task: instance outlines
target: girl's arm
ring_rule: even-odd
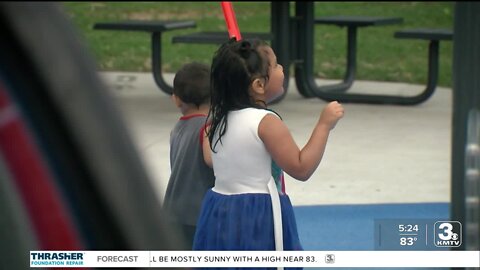
[[[324,109],[317,123],[307,144],[300,150],[284,122],[274,115],[270,114],[266,115],[260,122],[258,130],[258,134],[264,143],[273,160],[287,173],[291,176],[299,180],[304,181],[308,180],[318,166],[323,156],[330,130],[334,128],[338,120],[343,116],[344,112],[343,108],[338,102],[334,101],[329,103]]]
[[[209,125],[207,126],[201,130],[201,136],[203,136],[202,143],[202,147],[204,160],[207,165],[211,168],[213,168],[213,165],[211,157],[211,150],[208,136],[207,135],[207,129],[211,126]]]

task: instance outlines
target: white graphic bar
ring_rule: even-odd
[[[480,251],[475,251],[30,251],[30,267],[34,268],[57,267],[112,267],[120,268],[139,267],[147,268],[151,267],[162,268],[204,267],[331,267],[480,267]]]

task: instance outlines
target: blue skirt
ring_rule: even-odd
[[[273,216],[271,199],[269,194],[254,193],[242,194],[226,195],[218,193],[210,189],[206,194],[203,201],[193,245],[193,250],[275,250]],[[282,212],[283,236],[283,242],[284,250],[303,250],[298,237],[296,222],[291,202],[288,195],[280,195],[280,200]]]

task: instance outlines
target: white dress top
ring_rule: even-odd
[[[271,177],[271,156],[267,151],[262,140],[258,137],[258,126],[263,117],[268,114],[275,114],[267,110],[252,108],[243,109],[229,112],[226,132],[214,148],[215,152],[212,152],[212,159],[215,176],[215,185],[212,189],[216,192],[224,194],[257,193],[269,193],[267,185]],[[213,141],[214,145],[218,134],[217,133]]]

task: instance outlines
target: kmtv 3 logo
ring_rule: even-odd
[[[440,247],[460,247],[462,243],[462,227],[460,222],[456,221],[439,221],[434,224],[434,242],[435,246]]]

